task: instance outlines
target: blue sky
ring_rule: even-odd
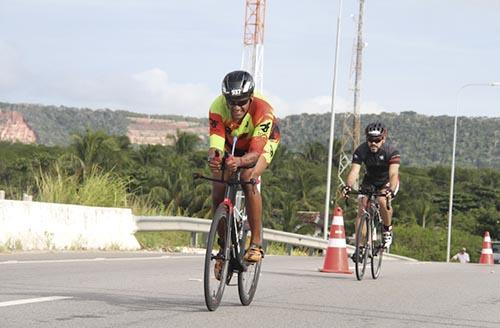
[[[205,116],[212,100],[219,93],[220,83],[225,73],[240,67],[243,45],[244,0],[193,0],[173,1],[151,0],[37,0],[0,1],[0,102],[23,102],[82,107],[124,109],[142,113]],[[500,81],[500,0],[367,0],[365,5],[364,34],[365,43],[361,89],[361,113],[396,112],[409,110],[428,115],[454,115],[457,104],[457,92],[463,84]],[[330,111],[338,0],[321,0],[301,1],[267,0],[264,57],[264,90],[280,117],[301,112],[322,113]],[[355,38],[355,23],[351,15],[357,16],[358,1],[344,0],[336,104],[339,112],[351,108],[353,79],[351,67]],[[500,116],[500,87],[465,88],[460,94],[459,113],[468,116]]]

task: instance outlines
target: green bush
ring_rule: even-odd
[[[447,229],[438,227],[425,229],[415,224],[411,225],[394,225],[394,241],[390,252],[400,255],[406,256],[424,261],[446,261],[447,241]],[[452,229],[451,248],[451,256],[457,253],[462,247],[466,247],[471,258],[471,262],[478,262],[482,246],[482,238],[478,236],[456,229]]]

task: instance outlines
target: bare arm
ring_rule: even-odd
[[[256,152],[250,152],[243,155],[245,156],[239,157],[239,162],[238,166],[241,167],[247,167],[252,166],[256,164],[260,154]]]
[[[356,181],[358,179],[361,166],[360,164],[353,163],[351,167],[351,169],[347,177],[346,181],[346,185],[350,187],[354,186],[353,185]]]
[[[235,172],[236,171],[238,167],[249,167],[255,165],[257,162],[259,157],[259,153],[255,152],[250,152],[241,157],[236,157],[230,156],[227,158],[225,163],[231,172]]]
[[[399,183],[399,168],[400,164],[390,164],[389,167],[389,177],[390,189],[393,191],[395,191]]]

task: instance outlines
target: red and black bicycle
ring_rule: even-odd
[[[245,209],[245,199],[242,186],[246,184],[257,185],[257,180],[244,181],[240,180],[240,170],[238,170],[226,181],[195,174],[193,178],[199,178],[226,185],[224,201],[218,205],[213,218],[207,241],[204,270],[204,291],[206,306],[211,311],[216,310],[220,303],[224,292],[225,286],[230,284],[234,273],[238,274],[238,291],[241,304],[249,305],[252,301],[255,294],[259,278],[261,266],[261,260],[257,263],[249,263],[244,260],[245,249],[251,233]]]
[[[355,245],[355,250],[353,258],[355,265],[356,276],[358,280],[362,280],[365,272],[368,259],[370,259],[372,279],[376,279],[380,276],[383,256],[385,248],[382,236],[383,228],[383,220],[381,219],[379,204],[376,197],[385,197],[386,195],[377,191],[373,188],[364,188],[358,191],[353,190],[348,193],[366,196],[368,200],[364,209],[356,232]],[[390,202],[387,202],[387,209],[391,208]]]

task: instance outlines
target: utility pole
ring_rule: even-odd
[[[360,88],[362,68],[362,59],[363,49],[365,45],[363,39],[362,31],[364,10],[364,0],[359,0],[359,12],[357,22],[357,38],[355,51],[354,80],[354,94],[353,111],[345,113],[341,143],[338,174],[339,185],[345,184],[342,176],[351,163],[351,154],[360,143]]]
[[[336,108],[335,105],[335,100],[337,80],[338,64],[338,57],[340,45],[341,20],[342,8],[342,0],[339,0],[339,12],[337,18],[337,29],[336,38],[335,55],[334,64],[333,83],[332,88],[331,111],[331,116],[329,146],[328,159],[327,174],[326,191],[325,204],[324,223],[323,238],[327,240],[328,229],[329,219],[329,210],[331,195],[331,177],[334,139],[335,119]]]
[[[364,5],[364,0],[360,0],[358,22],[357,35],[356,58],[355,74],[354,95],[354,99],[353,110],[354,114],[353,129],[353,135],[354,145],[353,149],[359,145],[360,141],[360,86],[362,71],[362,57],[364,45],[363,37],[362,32],[363,23]]]

